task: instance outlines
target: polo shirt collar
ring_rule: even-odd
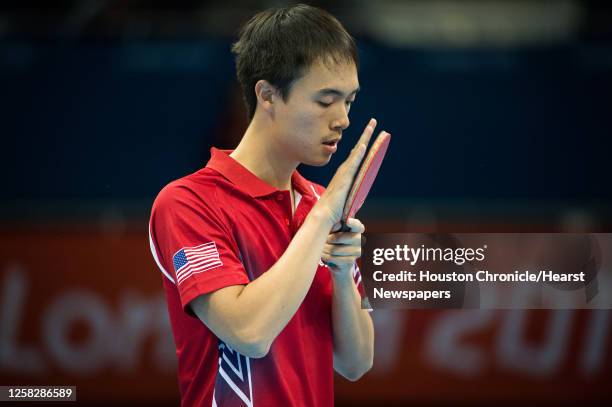
[[[210,151],[211,153],[211,158],[206,166],[218,172],[231,182],[254,198],[268,195],[280,191],[259,178],[238,162],[228,155],[234,150],[222,150],[212,147]],[[313,197],[312,184],[303,177],[295,170],[292,174],[292,186],[303,196]]]

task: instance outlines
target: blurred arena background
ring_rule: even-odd
[[[7,1],[0,3],[0,129],[3,145],[0,230],[0,385],[76,385],[79,405],[178,405],[174,351],[161,284],[162,277],[150,255],[147,236],[148,211],[157,192],[168,182],[204,166],[211,146],[234,148],[247,124],[229,47],[241,25],[256,11],[285,3],[281,1],[80,1]],[[357,39],[361,57],[360,79],[362,90],[351,112],[352,127],[331,164],[323,168],[302,168],[303,173],[325,185],[370,116],[393,134],[392,147],[361,216],[369,231],[388,232],[612,232],[609,140],[612,135],[612,6],[607,2],[559,1],[343,0],[312,3],[335,14]],[[377,328],[375,367],[357,383],[336,380],[337,406],[409,405],[592,404],[612,401],[610,310],[378,311],[373,314]]]

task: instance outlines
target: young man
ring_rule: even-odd
[[[326,190],[300,176],[295,169],[299,164],[322,165],[328,163],[349,123],[348,112],[358,90],[357,55],[353,39],[336,19],[324,11],[304,5],[260,12],[247,23],[234,47],[240,81],[251,121],[238,147],[232,152],[211,149],[212,157],[205,168],[169,184],[160,192],[153,206],[149,228],[152,253],[163,274],[170,318],[176,343],[182,405],[251,406],[314,406],[333,405],[333,369],[350,380],[356,380],[372,366],[374,334],[370,314],[360,306],[360,277],[354,261],[361,255],[361,234],[365,228],[357,219],[348,220],[349,232],[337,232],[346,197],[376,124],[372,118],[346,161],[339,168]]]

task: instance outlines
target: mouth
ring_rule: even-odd
[[[337,151],[337,147],[340,140],[340,138],[334,138],[336,139],[329,140],[322,143],[326,151],[331,154],[335,153]]]
[[[338,138],[330,139],[332,140],[325,141],[321,144],[323,144],[327,146],[333,147],[337,147],[338,144],[341,138],[339,136]]]

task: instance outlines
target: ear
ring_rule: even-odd
[[[259,80],[255,85],[255,92],[257,99],[259,105],[266,111],[273,114],[275,104],[279,99],[278,90],[271,84],[265,80]]]

